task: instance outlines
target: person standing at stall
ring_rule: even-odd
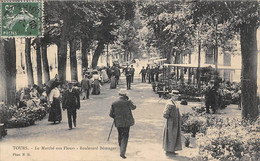
[[[163,136],[163,148],[166,152],[166,155],[172,154],[176,154],[175,151],[182,150],[181,137],[181,116],[179,110],[175,101],[177,98],[174,96],[172,96],[171,100],[172,101],[167,104],[166,105],[163,113],[163,117],[166,119]]]
[[[210,113],[210,109],[209,111],[210,108],[210,106],[214,114],[216,112],[217,104],[217,93],[218,89],[217,88],[214,84],[215,84],[214,80],[212,80],[208,83],[210,84],[206,87],[205,94],[205,101],[206,109],[206,113]]]
[[[155,81],[158,82],[159,80],[160,67],[158,66],[156,66],[155,69]]]
[[[154,82],[154,78],[155,70],[153,66],[152,66],[150,70],[151,83],[152,82]]]
[[[73,88],[75,82],[69,82],[69,86],[67,90],[66,90],[64,95],[63,110],[67,109],[67,113],[69,129],[71,130],[72,128],[72,120],[75,128],[76,126],[77,110],[81,109],[80,108],[80,102],[79,91],[78,93],[77,89]]]

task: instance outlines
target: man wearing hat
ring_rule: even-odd
[[[131,77],[131,83],[133,83],[134,76],[135,70],[135,69],[132,64],[130,69]]]
[[[210,113],[209,108],[210,110],[210,106],[212,109],[214,114],[216,111],[216,107],[217,109],[216,105],[217,89],[215,85],[213,84],[215,83],[214,80],[212,80],[208,83],[210,84],[206,87],[205,94],[205,101],[206,109],[206,113]]]
[[[124,70],[125,73],[127,86],[127,90],[130,89],[131,89],[131,83],[132,77],[131,68],[130,70],[128,63],[127,66]]]
[[[91,85],[89,78],[90,77],[86,74],[85,74],[83,79],[82,80],[81,85],[81,89],[83,96],[83,101],[86,97],[86,99],[89,99],[89,97]]]
[[[120,155],[124,160],[126,157],[125,155],[128,141],[129,135],[130,126],[133,126],[134,124],[134,120],[131,109],[132,110],[136,109],[136,107],[132,101],[128,98],[126,90],[122,90],[122,88],[119,92],[119,97],[116,101],[112,103],[109,116],[112,117],[114,120],[115,127],[117,127],[118,133],[118,141],[120,149]]]
[[[63,109],[63,110],[67,109],[67,113],[69,128],[71,131],[72,127],[72,118],[73,120],[74,127],[76,127],[76,121],[77,113],[77,109],[80,109],[80,101],[79,92],[74,88],[73,87],[76,82],[73,81],[68,83],[69,87],[65,92],[64,96]]]

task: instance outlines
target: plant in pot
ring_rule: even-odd
[[[189,147],[190,143],[190,135],[186,135],[186,137],[184,134],[185,142],[185,147]]]

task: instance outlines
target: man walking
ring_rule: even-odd
[[[85,74],[83,79],[82,80],[81,84],[81,88],[83,96],[83,101],[86,97],[86,99],[89,99],[90,90],[91,86],[89,78],[90,77],[86,74]]]
[[[74,127],[76,127],[76,121],[77,113],[77,109],[80,109],[80,102],[79,91],[78,93],[77,89],[73,88],[74,82],[69,82],[69,88],[65,91],[64,98],[63,110],[67,109],[67,115],[68,119],[69,129],[70,131],[72,128],[72,118],[73,120]]]
[[[132,75],[129,67],[127,64],[127,66],[124,70],[126,78],[127,88],[127,90],[131,89],[131,83]]]
[[[118,141],[120,149],[120,156],[124,159],[126,158],[125,154],[126,152],[129,135],[130,126],[133,126],[134,124],[134,120],[131,109],[132,110],[136,109],[136,107],[132,101],[128,98],[126,90],[122,90],[122,88],[119,92],[119,99],[112,103],[111,109],[110,110],[110,114],[109,114],[114,120],[115,127],[117,127],[118,133]]]
[[[146,70],[144,68],[144,66],[143,66],[139,74],[142,74],[142,83],[146,82],[146,77],[145,79],[146,74]]]
[[[132,64],[130,69],[131,77],[131,83],[133,83],[134,75],[135,70]]]

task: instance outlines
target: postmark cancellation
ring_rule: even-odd
[[[43,35],[43,2],[41,1],[17,1],[13,0],[11,1],[1,1],[1,26],[0,24],[1,30],[1,37],[4,38],[27,37],[42,37]]]

